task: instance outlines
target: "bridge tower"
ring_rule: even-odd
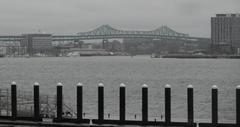
[[[152,43],[152,54],[155,54],[155,57],[159,57],[163,48],[162,48],[164,41],[163,39],[155,39],[157,40],[153,40]]]

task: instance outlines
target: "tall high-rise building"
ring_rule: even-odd
[[[240,47],[240,14],[217,14],[216,17],[212,17],[211,20],[211,31],[212,51],[216,53],[237,53]]]

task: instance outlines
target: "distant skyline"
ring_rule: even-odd
[[[153,30],[163,25],[167,25],[172,29],[178,32],[189,34],[196,37],[210,37],[210,18],[219,13],[240,13],[240,0],[0,0],[0,35],[14,35],[28,33],[36,33],[40,30],[46,33],[57,34],[75,34],[79,32],[84,32],[92,30],[102,25],[107,24],[117,29],[128,30]]]

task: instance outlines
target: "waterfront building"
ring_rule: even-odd
[[[153,43],[153,39],[145,38],[124,38],[123,41],[122,46],[124,51],[131,54],[151,54],[152,52]]]
[[[85,48],[87,49],[79,48],[70,48],[68,56],[102,56],[109,55],[109,53],[104,49],[91,49]]]
[[[237,53],[238,50],[239,52],[240,44],[240,13],[238,14],[217,14],[216,17],[212,17],[211,20],[211,39],[212,45],[211,43],[212,49],[212,51],[215,53]]]
[[[0,57],[5,56],[7,54],[7,50],[6,49],[8,48],[4,47],[1,47],[0,45]]]
[[[52,50],[53,46],[52,45],[52,35],[50,34],[25,34],[21,36],[23,37],[22,38],[20,44],[21,47],[26,47],[27,52],[30,56],[31,55],[38,53],[42,53],[44,54]]]
[[[86,49],[93,49],[93,44],[89,43],[83,43],[81,46],[81,48]]]
[[[118,40],[112,40],[114,41],[110,41],[108,45],[108,51],[115,52],[122,52],[123,51],[123,47],[122,43]]]

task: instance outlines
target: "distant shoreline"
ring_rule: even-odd
[[[172,54],[170,55],[163,55],[152,57],[155,58],[189,58],[196,59],[200,58],[201,60],[201,58],[216,59],[223,59],[221,58],[226,59],[240,59],[240,55],[193,55],[177,54]]]

